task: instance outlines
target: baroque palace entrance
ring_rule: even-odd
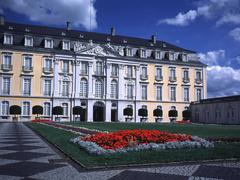
[[[104,121],[105,108],[105,104],[102,102],[99,101],[95,103],[93,107],[93,121]]]

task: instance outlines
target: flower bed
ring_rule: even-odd
[[[99,133],[92,135],[83,137],[79,137],[71,139],[71,142],[79,144],[79,145],[90,153],[99,155],[112,153],[119,152],[136,151],[141,150],[152,149],[156,150],[169,149],[192,148],[196,148],[203,147],[207,148],[209,147],[213,147],[212,143],[196,136],[193,136],[181,134],[174,134],[157,130],[122,130],[117,132],[105,133]]]
[[[52,123],[54,121],[47,119],[33,119],[35,120],[31,120],[31,122],[38,123]]]

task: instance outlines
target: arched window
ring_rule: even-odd
[[[25,116],[29,116],[30,114],[30,102],[23,102],[22,107],[22,115]]]
[[[156,107],[158,108],[156,109],[162,109],[162,106],[160,105]]]
[[[1,106],[1,115],[5,116],[4,115],[6,116],[7,115],[9,114],[9,102],[7,101],[2,101]]]
[[[118,88],[117,85],[118,87],[117,81],[113,80],[111,82],[111,98],[112,98],[116,99],[118,96],[118,91],[117,93]]]
[[[44,116],[50,116],[50,112],[51,106],[49,102],[45,102],[44,104],[43,111]]]
[[[104,97],[103,96],[103,84],[101,80],[96,80],[95,85],[95,97],[100,98]]]
[[[81,78],[80,85],[80,96],[83,97],[87,97],[88,87],[88,83],[86,79],[84,77],[82,80]]]

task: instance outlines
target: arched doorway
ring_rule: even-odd
[[[105,112],[104,114],[105,110],[105,106],[103,102],[102,102],[99,101],[95,103],[93,107],[93,121],[104,121],[104,116]]]

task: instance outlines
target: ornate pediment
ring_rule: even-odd
[[[87,43],[76,42],[74,45],[74,51],[79,54],[89,55],[100,56],[114,57],[123,56],[123,48],[112,46],[109,44],[104,45],[96,44],[91,43],[93,42]]]

